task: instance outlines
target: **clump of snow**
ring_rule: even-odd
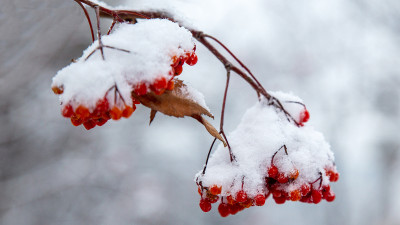
[[[227,137],[236,160],[231,163],[228,149],[221,144],[217,148],[210,158],[204,176],[201,170],[196,176],[196,183],[201,182],[202,186],[207,187],[214,185],[222,186],[222,195],[234,194],[242,188],[250,196],[254,197],[258,193],[263,193],[266,189],[265,177],[268,177],[268,169],[271,165],[272,156],[276,153],[272,164],[279,168],[280,172],[287,175],[295,169],[299,170],[299,175],[297,179],[282,187],[288,192],[295,189],[299,189],[302,184],[307,183],[312,183],[322,176],[323,185],[329,183],[329,179],[325,174],[325,168],[334,166],[333,162],[334,156],[329,144],[325,141],[323,135],[309,126],[298,127],[293,123],[288,121],[285,115],[280,110],[267,105],[268,101],[264,99],[255,104],[252,108],[248,109],[237,128]],[[288,94],[280,93],[274,93],[274,96],[279,97],[280,101],[296,101],[303,102],[299,98]],[[283,145],[287,146],[287,154],[285,153]]]
[[[104,98],[108,91],[115,86],[118,88],[119,93],[123,99],[130,99],[131,92],[137,83],[144,83],[149,87],[156,79],[163,78],[168,80],[172,78],[171,71],[172,58],[175,56],[180,56],[192,51],[194,47],[194,41],[190,32],[177,24],[167,20],[158,19],[142,20],[136,24],[121,24],[114,32],[109,35],[102,36],[102,40],[103,44],[117,49],[103,47],[105,60],[102,59],[100,50],[98,50],[88,58],[88,57],[100,44],[96,41],[84,51],[82,56],[75,62],[59,71],[53,79],[53,87],[62,87],[63,92],[60,96],[60,100],[63,104],[69,102],[75,109],[79,104],[87,106],[91,110],[93,110],[98,99]],[[132,104],[130,101],[126,101],[128,105]]]
[[[203,94],[189,84],[187,84],[181,88],[179,94],[183,97],[187,99],[189,99],[198,104],[208,111],[210,111],[209,107],[207,105]]]
[[[302,114],[306,109],[306,108],[301,98],[297,97],[292,94],[279,91],[275,92],[270,92],[271,95],[278,99],[287,112],[290,114],[297,123],[302,123]]]

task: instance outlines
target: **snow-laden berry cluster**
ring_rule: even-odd
[[[335,167],[334,158],[329,145],[321,134],[309,126],[303,126],[310,116],[300,98],[284,93],[279,92],[271,94],[280,100],[285,109],[299,125],[288,121],[288,116],[278,109],[268,105],[268,101],[263,99],[247,111],[237,129],[228,136],[232,152],[236,158],[231,162],[228,149],[221,144],[211,156],[207,165],[205,172],[201,171],[196,175],[196,181],[201,198],[199,207],[206,212],[211,210],[211,204],[219,202],[218,212],[224,217],[255,205],[262,206],[271,194],[276,203],[281,204],[288,200],[312,203],[318,203],[323,199],[333,201],[335,196],[330,187],[330,182],[338,181],[339,175]]]
[[[145,95],[151,91],[160,96],[164,91],[174,89],[174,77],[181,74],[185,62],[189,65],[194,65],[198,61],[195,52],[195,45],[191,33],[186,29],[168,20],[154,19],[141,21],[136,24],[121,24],[114,32],[109,35],[102,36],[102,46],[96,41],[84,51],[83,55],[73,63],[59,71],[53,79],[52,88],[54,93],[60,95],[62,115],[71,119],[72,124],[76,126],[83,124],[87,130],[102,125],[110,119],[118,120],[122,117],[128,118],[136,109],[135,105],[140,103],[131,96],[132,91],[137,95]],[[104,60],[99,48],[102,47]]]

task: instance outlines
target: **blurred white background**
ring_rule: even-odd
[[[339,182],[331,185],[337,196],[334,202],[315,205],[289,202],[283,205],[276,205],[270,198],[264,207],[253,207],[228,218],[221,218],[215,208],[210,213],[203,213],[198,206],[199,197],[193,177],[202,167],[212,139],[203,128],[192,119],[180,119],[159,115],[149,128],[148,124],[149,110],[140,106],[130,119],[108,123],[102,127],[87,131],[82,127],[73,127],[68,120],[61,116],[57,97],[50,89],[51,79],[59,69],[69,64],[71,59],[79,57],[91,40],[89,29],[81,8],[73,0],[2,0],[0,8],[0,225],[60,224],[135,225],[160,224],[166,225],[187,224],[268,224],[272,225],[297,224],[345,224],[388,225],[400,224],[400,183],[398,177],[400,167],[400,1],[394,0],[308,0],[293,1],[271,0],[169,1],[153,0],[107,1],[111,5],[124,4],[132,8],[146,3],[158,8],[175,7],[177,12],[200,29],[222,40],[254,73],[267,89],[291,92],[303,98],[311,114],[310,125],[323,132],[335,153],[337,166],[341,176]],[[202,46],[198,45],[199,63],[193,67],[185,67],[182,77],[203,93],[212,112],[219,116],[225,80],[225,68]],[[228,133],[235,128],[246,109],[256,102],[256,96],[246,83],[234,76],[229,91],[225,129]],[[217,126],[220,122],[218,116],[213,124]],[[101,20],[105,25],[111,21]]]

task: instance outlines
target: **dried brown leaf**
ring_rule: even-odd
[[[226,147],[227,145],[225,141],[216,129],[206,120],[201,116],[197,115],[191,116],[198,121],[203,124],[207,131],[214,137],[220,140],[224,145]]]
[[[151,124],[155,117],[157,112],[156,110],[151,109],[150,115],[150,119],[149,126]]]
[[[213,118],[213,115],[206,109],[191,99],[187,96],[185,96],[183,91],[186,86],[182,81],[176,79],[175,84],[175,88],[171,91],[166,91],[161,95],[157,95],[151,91],[145,95],[136,95],[133,91],[132,96],[141,102],[141,104],[154,110],[170,116],[179,117],[198,115],[206,115]]]

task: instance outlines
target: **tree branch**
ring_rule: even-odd
[[[280,110],[284,113],[286,117],[289,122],[293,122],[295,125],[300,126],[294,119],[286,110],[278,99],[270,95],[256,78],[246,66],[221,42],[215,38],[200,31],[192,29],[188,29],[192,34],[194,38],[205,46],[225,67],[229,66],[230,70],[234,72],[247,82],[256,92],[259,97],[261,95],[267,99],[270,105]],[[171,21],[176,22],[181,26],[184,27],[183,24],[178,21],[176,21],[172,15],[166,12],[160,11],[145,11],[123,10],[115,10],[106,8],[98,5],[89,0],[75,0],[76,2],[87,5],[93,8],[99,7],[98,8],[101,16],[110,17],[114,19],[118,22],[129,22],[134,21],[138,18],[145,19],[158,18],[167,19]],[[205,38],[210,38],[215,41],[225,49],[236,61],[244,70],[244,71],[238,67],[233,65],[232,63],[209,42]]]

